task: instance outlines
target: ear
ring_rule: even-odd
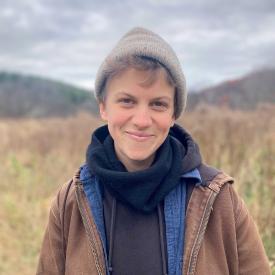
[[[170,126],[171,127],[173,127],[175,123],[176,119],[175,118],[175,114],[173,114],[171,119]]]
[[[171,121],[171,123],[170,127],[173,127],[175,123],[175,121],[174,116]]]
[[[106,111],[105,104],[104,102],[100,102],[99,105],[100,117],[101,115],[102,120],[107,121],[108,119],[107,120],[107,115]]]

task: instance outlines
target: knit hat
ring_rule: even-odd
[[[175,53],[169,44],[157,34],[149,30],[140,27],[136,27],[129,31],[121,38],[113,49],[100,66],[96,76],[94,93],[96,98],[99,99],[99,96],[102,92],[103,85],[105,84],[108,71],[108,64],[115,60],[120,60],[128,56],[136,56],[147,57],[155,60],[162,64],[170,73],[176,85],[175,106],[175,118],[178,118],[186,105],[186,100],[187,96],[185,78],[179,61]]]

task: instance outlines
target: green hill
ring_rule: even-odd
[[[39,117],[62,116],[72,115],[80,111],[87,111],[95,114],[98,112],[96,103],[91,92],[84,89],[79,88],[60,82],[46,79],[40,77],[23,75],[15,73],[0,72],[0,117]]]
[[[275,104],[275,68],[266,68],[258,71],[254,71],[249,74],[237,79],[233,79],[223,82],[219,84],[202,90],[196,93],[189,93],[188,98],[187,109],[191,110],[195,108],[198,104],[205,103],[210,105],[221,106],[226,106],[232,109],[249,110],[254,110],[258,105],[263,104]]]

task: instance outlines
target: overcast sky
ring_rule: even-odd
[[[20,72],[27,74],[40,75],[86,87],[93,88],[95,75],[98,67],[106,55],[124,33],[134,26],[142,26],[148,28],[161,35],[174,49],[178,55],[187,79],[188,89],[196,89],[218,83],[224,80],[239,77],[259,68],[275,66],[275,0],[269,0],[194,0],[190,1],[164,0],[139,1],[69,0],[0,0],[1,5],[0,14],[0,70]]]

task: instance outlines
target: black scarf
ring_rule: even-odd
[[[201,158],[198,147],[189,134],[184,129],[175,124],[170,130],[168,135],[164,142],[159,148],[156,153],[155,159],[152,165],[148,168],[142,171],[128,172],[122,163],[118,159],[115,152],[113,140],[109,133],[107,126],[103,126],[99,128],[93,133],[91,142],[87,150],[86,157],[86,161],[91,172],[97,176],[102,184],[109,190],[112,195],[122,202],[127,204],[138,210],[146,213],[153,211],[161,200],[162,201],[166,195],[180,183],[180,176],[185,173],[190,171],[197,167],[201,164]]]

